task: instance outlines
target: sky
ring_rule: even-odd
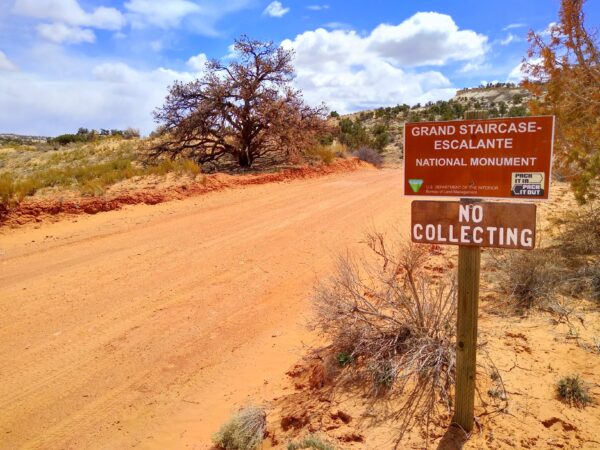
[[[302,90],[307,103],[314,105],[324,102],[330,109],[343,113],[404,103],[412,104],[451,98],[458,89],[496,81],[520,81],[519,66],[527,51],[527,30],[543,31],[558,18],[559,0],[505,0],[501,1],[447,0],[372,0],[368,1],[328,0],[313,1],[280,0],[0,0],[0,132],[50,136],[75,131],[80,127],[99,129],[135,127],[147,134],[156,128],[151,112],[163,103],[169,85],[176,80],[187,82],[201,76],[206,59],[231,59],[231,46],[235,38],[244,34],[254,39],[273,41],[295,51],[296,87]],[[588,25],[597,26],[600,22],[600,1],[590,0],[585,7]]]

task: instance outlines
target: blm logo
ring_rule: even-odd
[[[512,173],[512,177],[511,192],[513,196],[544,196],[544,172],[531,172],[529,173]]]
[[[414,193],[419,193],[417,192],[421,189],[424,180],[420,179],[409,179],[409,184]]]

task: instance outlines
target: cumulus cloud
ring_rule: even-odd
[[[13,71],[17,69],[17,66],[9,60],[9,59],[4,52],[0,51],[0,71]]]
[[[189,81],[194,79],[192,72],[179,72],[163,68],[143,71],[120,62],[106,62],[98,64],[91,61],[71,58],[62,62],[69,62],[72,67],[77,67],[77,71],[67,76],[50,77],[34,73],[14,72],[0,72],[0,119],[3,131],[41,135],[55,135],[66,132],[72,132],[80,127],[95,128],[116,128],[121,129],[128,126],[139,128],[146,134],[155,128],[151,112],[163,103],[167,92],[167,87],[176,80]]]
[[[110,30],[117,30],[122,28],[125,24],[125,19],[119,10],[113,8],[99,7],[90,12],[84,11],[76,0],[16,0],[13,11],[17,14],[33,18],[50,20],[55,22],[69,25],[73,27],[82,26]]]
[[[460,30],[451,17],[447,15],[433,12],[420,12],[396,26],[384,24],[380,25],[373,30],[367,41],[368,46],[382,56],[397,64],[414,66],[427,65],[442,65],[450,61],[469,60],[483,56],[486,51],[487,37],[470,30]]]
[[[188,67],[189,67],[195,71],[200,72],[202,72],[205,68],[205,66],[208,60],[207,56],[203,53],[201,53],[197,55],[190,58],[187,62]]]
[[[379,25],[368,35],[361,35],[351,30],[327,30],[322,28],[304,33],[282,42],[284,48],[294,49],[296,56],[295,62],[297,73],[296,84],[302,89],[307,100],[313,104],[324,100],[333,110],[345,112],[405,102],[409,104],[453,97],[456,90],[446,76],[435,70],[417,70],[418,67],[442,65],[455,60],[480,64],[487,50],[487,37],[468,30],[459,30],[450,16],[434,13],[418,13],[398,25]]]
[[[518,64],[510,71],[506,81],[508,82],[519,83],[524,79],[526,74],[523,71],[524,67],[524,63],[522,62]],[[533,60],[534,65],[539,60],[535,59],[537,60]]]
[[[282,3],[278,1],[273,1],[267,6],[263,12],[263,14],[273,17],[279,18],[283,16],[290,11],[290,8],[283,7]]]
[[[95,42],[95,35],[93,31],[75,26],[69,26],[62,23],[54,23],[50,24],[41,24],[37,26],[37,30],[40,36],[49,41],[60,44],[63,43],[68,43],[75,44],[84,42],[91,43]]]

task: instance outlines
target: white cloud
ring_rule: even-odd
[[[523,63],[521,62],[514,67],[509,74],[507,78],[507,82],[519,83],[524,79],[525,75],[523,72]]]
[[[514,24],[510,24],[503,28],[503,31],[506,31],[512,29],[525,27],[528,25],[521,23],[512,23]]]
[[[128,126],[139,128],[146,134],[156,127],[152,117],[152,110],[163,104],[167,91],[167,87],[176,80],[187,82],[195,79],[191,72],[179,72],[163,68],[145,71],[139,70],[120,62],[109,62],[97,63],[92,60],[74,58],[64,55],[58,57],[62,64],[68,64],[71,71],[68,75],[60,74],[53,76],[27,72],[0,72],[0,120],[3,132],[12,132],[41,135],[55,135],[66,132],[72,132],[80,127],[95,128],[124,128]]]
[[[0,71],[13,71],[17,69],[17,66],[9,60],[9,59],[4,52],[0,51]]]
[[[542,36],[549,36],[553,33],[552,32],[556,30],[557,24],[556,22],[550,22],[546,28],[544,30],[538,31],[537,35],[538,34]]]
[[[442,65],[450,61],[470,60],[484,55],[486,51],[487,37],[470,30],[459,30],[452,18],[448,15],[432,12],[420,12],[396,26],[383,24],[375,28],[367,39],[369,47],[382,56],[397,64],[414,66],[427,65]]]
[[[79,4],[77,0],[16,0],[13,11],[17,14],[33,18],[51,20],[55,22],[69,25],[73,27],[80,26],[84,26],[101,29],[114,30],[121,29],[125,24],[125,19],[119,10],[113,8],[99,7],[89,13],[84,11]]]
[[[277,1],[273,1],[267,6],[263,12],[263,14],[267,15],[271,17],[275,17],[279,18],[284,16],[284,15],[290,11],[290,8],[284,8],[281,2]]]
[[[507,37],[499,41],[500,44],[504,46],[508,45],[513,42],[517,40],[517,37],[511,33],[509,33]]]
[[[190,58],[187,62],[188,67],[189,67],[195,71],[200,72],[201,72],[205,69],[205,65],[208,60],[207,56],[203,53],[201,53],[197,55]]]
[[[201,12],[201,7],[196,3],[186,0],[131,0],[124,4],[125,8],[132,14],[133,23],[138,26],[143,26],[148,24],[163,28],[168,28],[177,26],[185,16]]]
[[[288,39],[282,42],[283,47],[293,49],[296,55],[295,62],[297,73],[296,83],[310,103],[314,104],[324,100],[332,109],[342,112],[350,112],[362,109],[405,103],[411,104],[452,97],[456,90],[448,78],[436,70],[416,70],[416,68],[431,65],[441,65],[454,61],[463,61],[479,67],[483,62],[487,49],[487,37],[468,30],[459,30],[451,17],[434,13],[419,13],[398,25],[380,25],[368,34],[362,35],[352,30],[327,30],[322,28],[300,34],[292,40]]]
[[[329,22],[325,24],[324,23],[324,27],[329,29],[338,30],[351,30],[352,26],[346,23],[338,22]]]
[[[124,84],[136,82],[139,77],[139,73],[126,64],[118,62],[116,63],[103,63],[94,67],[92,70],[92,74],[97,80],[114,83],[120,83]]]
[[[315,11],[325,10],[329,9],[329,5],[327,4],[323,4],[321,5],[310,5],[306,7],[307,9]]]
[[[493,67],[488,63],[483,62],[485,61],[479,60],[473,60],[475,61],[468,62],[457,72],[466,74],[475,72],[488,71]]]
[[[63,43],[75,44],[84,42],[91,43],[95,43],[95,35],[93,31],[75,26],[69,26],[62,23],[53,23],[51,24],[41,24],[36,27],[39,34],[41,36],[48,41],[60,44]]]

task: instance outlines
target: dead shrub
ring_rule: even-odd
[[[600,201],[596,201],[572,210],[561,220],[565,225],[558,239],[559,243],[559,247],[565,256],[596,255],[600,255]]]
[[[367,236],[367,242],[370,252],[367,258],[358,259],[348,255],[339,258],[336,272],[330,279],[319,284],[316,288],[313,299],[316,310],[316,326],[331,342],[330,353],[336,356],[341,368],[338,383],[349,382],[370,385],[372,394],[403,394],[397,416],[401,418],[401,434],[419,419],[429,420],[440,404],[450,409],[451,401],[450,391],[455,379],[455,325],[456,291],[453,276],[441,282],[433,282],[422,268],[430,256],[426,247],[413,244],[390,244],[382,234],[374,233]]]
[[[239,411],[227,422],[222,427],[213,437],[213,442],[218,448],[226,450],[257,450],[261,445],[265,435],[266,425],[266,413],[264,409],[252,406],[244,408]]]
[[[357,150],[353,155],[363,161],[370,163],[376,167],[381,167],[383,164],[383,159],[381,155],[376,151],[370,148],[366,147],[362,147]]]
[[[495,253],[494,264],[498,272],[499,287],[502,292],[508,295],[508,299],[520,310],[525,310],[535,306],[543,307],[554,300],[556,292],[564,276],[564,271],[559,258],[552,249],[543,248],[526,251],[512,251]]]
[[[600,301],[600,262],[594,265],[591,269],[590,280],[590,287],[591,295],[592,299]]]

